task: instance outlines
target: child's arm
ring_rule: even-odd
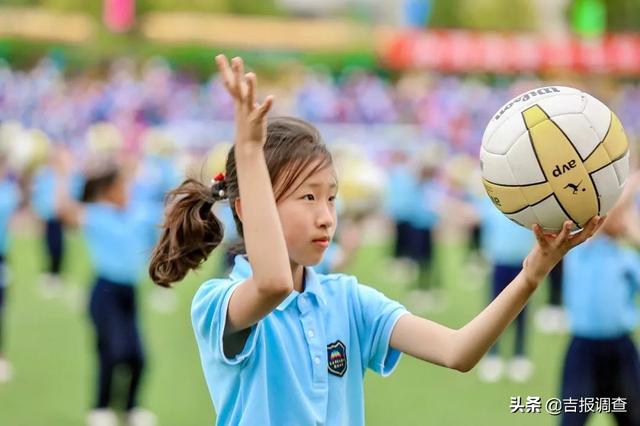
[[[630,244],[637,248],[640,248],[640,216],[637,204],[635,199],[638,195],[640,191],[640,171],[636,171],[629,175],[624,189],[618,202],[618,204],[624,212],[624,217],[626,232],[626,238]]]
[[[539,284],[548,273],[569,250],[593,235],[602,221],[600,217],[593,217],[582,231],[574,235],[570,235],[571,222],[566,222],[561,232],[557,235],[544,235],[538,225],[534,226],[537,243],[524,261],[523,268],[519,275],[502,291],[498,297],[477,316],[458,331],[413,315],[404,315],[398,321],[392,333],[390,345],[394,348],[423,360],[465,372],[473,368],[511,322],[515,319]]]
[[[235,120],[236,124],[235,153],[241,203],[236,203],[236,208],[243,224],[245,245],[252,269],[253,275],[237,287],[230,298],[228,306],[225,334],[245,329],[256,323],[279,305],[293,289],[293,279],[285,241],[277,209],[273,190],[266,164],[263,150],[266,139],[266,116],[272,104],[272,97],[267,97],[260,106],[255,102],[256,78],[253,73],[244,74],[243,65],[241,58],[234,58],[230,69],[227,60],[223,55],[219,55],[216,60],[226,88],[235,100]]]
[[[54,196],[55,208],[57,215],[66,226],[79,227],[83,221],[84,211],[82,204],[74,200],[70,193],[71,183],[72,157],[70,153],[61,147],[56,156],[53,167],[55,174]]]

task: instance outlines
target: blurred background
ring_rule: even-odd
[[[57,222],[47,173],[58,168],[60,151],[70,154],[73,172],[86,177],[106,158],[118,159],[130,169],[133,198],[155,197],[153,206],[161,215],[163,194],[189,175],[207,182],[224,168],[224,159],[233,137],[233,109],[213,65],[215,54],[240,55],[259,78],[260,94],[275,94],[274,114],[299,116],[316,125],[336,157],[341,185],[337,254],[320,267],[352,274],[415,312],[451,327],[461,327],[490,302],[491,259],[483,249],[480,201],[485,198],[477,169],[477,157],[485,125],[504,103],[521,92],[544,85],[561,84],[583,89],[603,101],[621,118],[634,153],[640,133],[640,0],[235,0],[0,0],[0,178],[14,183],[19,192],[14,207],[2,213],[6,226],[6,279],[0,355],[0,426],[83,425],[94,398],[95,344],[86,306],[94,274],[83,232]],[[405,357],[391,378],[366,375],[367,424],[553,425],[559,418],[544,412],[544,400],[560,396],[562,364],[570,337],[557,283],[543,285],[533,297],[527,312],[525,348],[512,353],[515,331],[508,330],[498,352],[505,361],[498,370],[478,368],[464,375]],[[142,270],[138,287],[140,327],[146,347],[147,364],[139,404],[155,414],[160,425],[213,425],[215,415],[202,373],[190,321],[190,301],[201,282],[226,274],[224,250],[217,250],[205,265],[169,292],[155,288]],[[542,413],[512,413],[512,397],[541,396]],[[597,413],[589,425],[613,425],[612,417]],[[227,245],[233,243],[233,225],[228,219]]]

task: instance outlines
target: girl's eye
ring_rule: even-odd
[[[307,194],[303,196],[303,198],[310,201],[314,201],[315,199],[314,195],[312,194]]]
[[[330,196],[329,199],[330,202],[334,202],[336,198],[336,196]]]

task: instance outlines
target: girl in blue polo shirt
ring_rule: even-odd
[[[63,286],[61,275],[65,252],[65,243],[63,222],[56,211],[55,189],[58,177],[56,170],[56,158],[51,158],[50,163],[43,166],[35,173],[31,189],[31,203],[36,214],[44,223],[44,242],[47,261],[46,271],[41,281],[42,290],[46,296],[54,296]],[[68,182],[70,192],[75,199],[79,198],[83,183],[80,172],[74,172]]]
[[[483,197],[475,203],[481,224],[480,237],[480,246],[484,256],[490,264],[491,287],[490,294],[492,300],[498,296],[520,272],[522,263],[534,241],[534,236],[530,231],[512,222],[496,208],[488,197]],[[497,341],[481,363],[478,372],[481,379],[487,382],[497,382],[506,371],[510,379],[519,382],[527,381],[533,372],[533,363],[528,359],[526,350],[527,308],[525,307],[517,316],[515,322],[515,332],[513,356],[507,366],[503,360],[503,356],[500,352]]]
[[[534,227],[537,240],[517,277],[481,314],[457,331],[408,313],[400,304],[344,274],[319,275],[310,267],[320,262],[336,230],[335,200],[338,183],[330,155],[315,128],[300,119],[280,118],[265,122],[274,98],[268,96],[262,104],[256,103],[256,75],[244,74],[242,61],[235,57],[230,68],[224,55],[216,58],[225,86],[235,101],[236,136],[226,162],[226,176],[216,179],[211,188],[189,179],[174,191],[166,212],[161,239],[154,249],[149,271],[153,281],[166,287],[183,278],[188,271],[198,267],[222,240],[222,226],[212,212],[213,203],[228,198],[238,231],[245,244],[245,254],[237,256],[229,278],[209,280],[199,288],[192,303],[192,320],[204,372],[220,425],[364,425],[363,377],[367,368],[385,376],[392,372],[403,352],[432,363],[463,371],[470,370],[516,316],[546,274],[570,248],[582,242],[596,230],[600,218],[593,218],[583,231],[570,237],[570,223],[566,223],[558,236],[543,235],[540,227]]]
[[[0,383],[9,381],[11,377],[11,365],[4,355],[3,338],[3,331],[4,327],[3,323],[7,274],[6,260],[9,238],[8,239],[9,226],[9,222],[13,214],[18,207],[20,200],[20,195],[18,185],[8,174],[3,160],[0,156]]]
[[[81,227],[96,276],[91,293],[89,304],[90,317],[95,330],[98,356],[97,391],[94,408],[89,414],[87,421],[89,426],[108,426],[117,424],[117,417],[110,407],[113,400],[112,385],[117,367],[124,367],[129,375],[126,398],[127,424],[134,426],[149,426],[155,424],[154,415],[138,407],[137,399],[145,362],[144,350],[137,319],[137,303],[135,295],[135,287],[146,264],[151,248],[148,236],[160,220],[161,209],[147,202],[138,204],[128,201],[128,180],[123,170],[115,165],[100,165],[87,180],[82,198],[83,204],[75,204],[65,192],[67,186],[63,177],[56,191],[59,212],[65,223]]]
[[[633,332],[637,329],[640,312],[637,306],[637,297],[640,292],[640,255],[636,249],[626,246],[624,241],[628,234],[628,225],[635,226],[628,222],[630,210],[634,209],[632,194],[639,189],[639,174],[628,178],[625,189],[617,205],[609,213],[599,233],[590,241],[572,252],[564,261],[564,300],[568,315],[572,337],[566,354],[562,379],[562,397],[578,401],[582,398],[598,399],[598,404],[607,397],[610,406],[608,411],[614,415],[618,425],[640,425],[640,362],[637,349],[632,339]],[[590,414],[588,409],[574,412],[564,411],[561,420],[562,425],[585,425]],[[621,398],[617,403],[612,401]]]

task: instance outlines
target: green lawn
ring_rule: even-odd
[[[8,290],[6,345],[7,354],[15,368],[15,380],[0,386],[0,426],[65,426],[82,425],[93,395],[93,337],[83,305],[74,307],[67,296],[48,300],[41,295],[37,282],[42,263],[39,242],[26,238],[15,240],[9,258],[13,280]],[[481,384],[475,371],[464,374],[405,357],[393,375],[384,379],[370,372],[366,379],[366,412],[368,425],[555,425],[558,419],[547,414],[510,414],[509,405],[511,396],[558,397],[559,375],[567,340],[566,336],[550,336],[531,332],[528,343],[536,368],[535,378],[525,384],[514,384],[504,380],[496,384]],[[174,290],[178,299],[178,309],[172,314],[158,313],[149,307],[148,298],[155,289],[148,281],[140,289],[141,312],[149,362],[141,404],[156,412],[162,426],[212,425],[215,417],[203,378],[189,317],[190,300],[198,285],[213,273],[218,260],[213,257],[199,275],[192,275]],[[443,247],[440,258],[449,277],[446,284],[447,310],[429,318],[452,327],[460,327],[486,305],[486,286],[460,285],[461,281],[478,281],[478,277],[463,277],[458,266],[460,251],[454,247]],[[369,246],[362,249],[351,270],[363,282],[378,288],[390,297],[405,302],[406,289],[387,279],[384,260],[387,247]],[[67,269],[72,288],[78,292],[88,289],[90,275],[83,247],[77,237],[72,237]],[[598,415],[588,424],[601,426],[614,424],[606,415]],[[547,295],[542,287],[531,302],[532,313]],[[511,335],[507,333],[502,348],[509,351]]]

